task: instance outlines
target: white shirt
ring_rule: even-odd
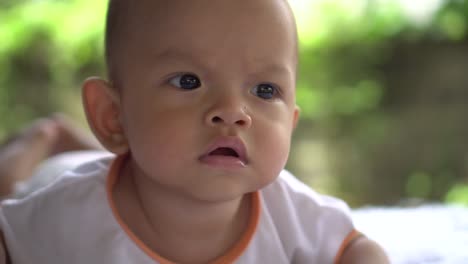
[[[0,212],[0,227],[4,234],[7,248],[14,264],[28,264],[32,263],[45,264],[80,264],[84,263],[121,264],[136,263],[140,264],[171,263],[158,255],[141,242],[123,222],[117,212],[111,194],[115,180],[118,176],[123,158],[119,157],[113,162],[111,157],[84,164],[62,176],[54,183],[21,200],[8,200],[3,203]],[[352,223],[348,207],[340,200],[316,193],[288,172],[283,170],[277,179],[267,187],[252,194],[252,212],[249,226],[238,243],[215,263],[274,263],[319,264],[336,263],[344,249],[357,234]]]

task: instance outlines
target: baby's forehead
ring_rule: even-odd
[[[268,12],[273,16],[281,16],[292,17],[292,12],[287,0],[137,0],[110,0],[110,6],[115,6],[115,9],[120,9],[119,14],[122,18],[129,18],[143,20],[154,23],[165,23],[166,20],[177,18],[182,19],[199,16],[208,17],[215,17],[217,13],[227,11],[231,18],[236,16],[240,17],[243,12],[255,10],[259,14],[274,10],[279,11],[275,13]],[[200,22],[197,20],[193,20],[192,23]]]
[[[226,51],[237,50],[248,58],[260,58],[265,46],[280,51],[296,49],[295,45],[282,45],[284,41],[296,42],[296,32],[294,19],[288,5],[285,0],[140,0],[136,1],[124,0],[111,0],[108,16],[108,29],[106,37],[106,45],[108,60],[108,67],[117,67],[114,61],[120,62],[123,57],[131,58],[137,60],[135,53],[145,59],[168,48],[195,53],[205,53],[209,56],[225,56]],[[114,60],[113,57],[121,57]]]

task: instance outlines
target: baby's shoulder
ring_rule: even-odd
[[[305,235],[310,237],[320,235],[331,237],[335,236],[339,239],[343,238],[351,232],[354,228],[349,207],[344,201],[332,196],[321,194],[299,180],[288,171],[283,170],[274,182],[262,190],[261,195],[262,198],[264,218],[270,218],[276,229],[281,230],[280,232],[291,234],[292,237]]]
[[[337,198],[318,193],[286,171],[282,171],[278,178],[270,185],[261,190],[262,212],[259,236],[263,234],[267,237],[278,237],[278,241],[289,260],[295,263],[312,263],[330,263],[336,257],[341,246],[354,229],[349,208],[343,201]]]
[[[350,210],[347,204],[342,200],[332,196],[319,193],[301,181],[288,171],[283,170],[274,182],[262,190],[262,195],[267,206],[272,207],[280,206],[281,207],[285,207],[295,211],[299,214],[311,214],[316,215],[321,212],[326,211],[334,211],[338,214],[350,215]]]

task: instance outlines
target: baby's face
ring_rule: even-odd
[[[131,30],[126,32],[126,49],[121,59],[122,70],[120,119],[132,153],[133,172],[150,177],[160,185],[200,200],[231,199],[263,187],[274,180],[287,161],[291,136],[297,117],[295,100],[296,50],[294,22],[284,0],[191,0],[148,1],[139,3],[131,25]]]

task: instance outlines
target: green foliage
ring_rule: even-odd
[[[461,41],[466,35],[467,31],[468,19],[467,15],[468,13],[468,2],[464,1],[450,0],[451,1],[446,1],[446,3],[440,11],[436,16],[434,20],[434,26],[435,30],[442,38],[446,38],[455,41]]]
[[[430,195],[432,188],[432,180],[431,176],[426,173],[422,172],[416,172],[412,174],[411,174],[406,184],[406,192],[408,197],[423,198],[428,198]]]
[[[459,204],[463,205],[468,206],[468,185],[464,184],[456,184],[447,194],[445,200],[447,203],[454,204]]]
[[[80,112],[79,85],[86,75],[103,73],[102,52],[102,36],[105,7],[105,1],[78,0],[74,1],[24,1],[0,10],[1,21],[0,28],[0,73],[0,115],[1,119],[0,138],[29,120],[57,111],[64,111],[73,115]]]
[[[417,1],[390,1],[368,0],[345,1],[325,0],[306,1],[292,0],[293,6],[297,12],[300,37],[300,69],[297,92],[297,100],[302,110],[303,121],[313,123],[315,130],[310,132],[316,139],[328,141],[331,151],[327,154],[332,174],[338,178],[336,193],[357,205],[371,201],[381,203],[394,203],[405,196],[419,197],[426,199],[443,199],[445,192],[463,176],[458,171],[466,165],[457,160],[457,155],[467,153],[457,149],[457,145],[449,127],[444,128],[442,123],[447,123],[455,129],[463,129],[446,120],[434,125],[440,134],[435,133],[426,137],[415,134],[413,140],[408,137],[413,130],[423,133],[433,128],[420,126],[406,114],[412,106],[408,105],[403,109],[396,103],[389,108],[389,98],[397,87],[389,86],[387,69],[398,47],[422,44],[466,42],[466,26],[468,22],[468,1],[429,1],[424,3]],[[423,148],[422,144],[433,144],[430,153],[423,154],[423,150],[409,150],[412,143],[415,148]],[[399,97],[392,99],[397,102],[406,100]]]

